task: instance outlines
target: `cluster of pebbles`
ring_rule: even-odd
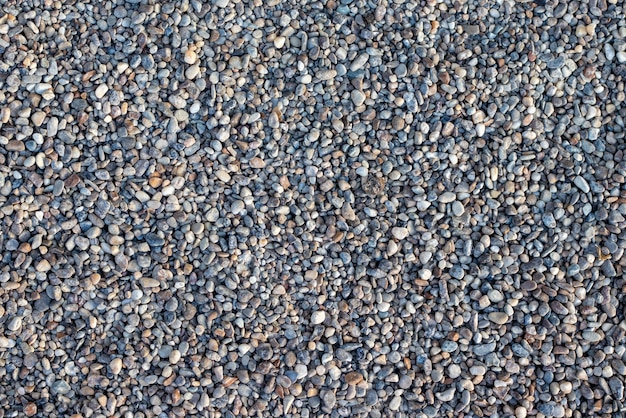
[[[241,416],[342,417],[616,417],[623,413],[626,352],[624,301],[626,286],[626,10],[622,0],[547,0],[544,4],[510,0],[266,0],[72,0],[8,0],[0,13],[0,417],[237,417]]]

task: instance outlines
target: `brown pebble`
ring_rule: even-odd
[[[23,142],[16,140],[10,140],[6,146],[6,150],[9,151],[17,152],[25,150],[25,146]]]
[[[37,406],[35,403],[31,402],[24,407],[24,412],[26,416],[34,416],[36,413],[37,415]]]
[[[363,381],[363,377],[361,373],[354,371],[347,374],[346,373],[345,380],[349,385],[357,385]]]

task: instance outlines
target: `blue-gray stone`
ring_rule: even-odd
[[[478,356],[484,356],[488,354],[493,352],[495,349],[496,345],[495,341],[490,343],[477,345],[473,347],[474,354]]]

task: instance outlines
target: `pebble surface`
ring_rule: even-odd
[[[384,417],[614,417],[624,415],[626,256],[626,11],[621,0],[477,1],[373,1],[121,0],[68,2],[23,0],[4,2],[0,17],[0,417]]]

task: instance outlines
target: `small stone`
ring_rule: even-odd
[[[0,336],[0,348],[4,348],[4,349],[8,348],[12,348],[15,347],[16,343],[15,340],[7,338],[3,336]]]
[[[452,201],[452,212],[454,215],[454,216],[458,217],[462,216],[465,212],[465,209],[462,203],[458,201],[454,201],[453,203]]]
[[[486,356],[486,355],[494,352],[496,346],[496,342],[490,342],[492,343],[475,345],[473,348],[474,354],[478,356]]]
[[[377,404],[379,399],[377,392],[371,389],[366,391],[365,401],[366,405],[371,406],[373,406]]]
[[[22,318],[20,317],[14,317],[10,320],[9,320],[6,326],[8,330],[15,332],[21,329],[22,325]]]
[[[470,368],[470,373],[475,376],[482,376],[486,374],[486,369],[484,366],[480,365],[475,365]]]
[[[537,410],[541,413],[547,417],[554,417],[554,409],[555,405],[551,403],[539,403],[537,406]]]
[[[311,316],[311,324],[316,325],[320,324],[324,322],[326,318],[326,312],[324,311],[315,311]]]
[[[358,107],[362,105],[366,99],[366,97],[364,93],[359,90],[353,90],[351,93],[351,99],[354,105]]]
[[[438,201],[442,203],[450,203],[456,200],[456,194],[451,192],[445,192],[439,196]]]
[[[285,45],[286,39],[286,37],[282,36],[277,36],[274,40],[274,45],[277,49],[281,49]]]
[[[50,263],[45,259],[41,259],[37,264],[35,268],[38,272],[47,272],[51,270],[51,267]]]
[[[574,184],[584,193],[588,193],[590,191],[590,187],[587,182],[584,178],[580,176],[576,176],[574,180]]]
[[[609,379],[609,386],[612,392],[617,399],[622,400],[624,399],[624,383],[620,379],[616,377],[613,377]]]
[[[440,401],[445,402],[449,402],[453,400],[456,392],[456,388],[451,388],[447,390],[446,391],[437,393],[436,396]]]
[[[610,260],[605,260],[601,268],[603,273],[606,277],[613,277],[617,276],[617,273],[613,264]]]
[[[118,357],[113,359],[109,362],[109,370],[110,368],[112,374],[116,375],[119,374],[122,368],[122,359]]]
[[[35,111],[31,117],[31,120],[36,127],[40,127],[43,123],[44,120],[46,116],[46,113],[42,111],[37,111],[36,113]]]
[[[66,381],[62,380],[58,380],[53,383],[51,387],[51,391],[53,394],[64,395],[70,392],[71,388],[69,384]]]
[[[14,140],[10,140],[5,147],[6,151],[17,152],[24,151],[25,149],[25,145],[22,141]]]
[[[182,354],[180,350],[175,349],[173,350],[172,350],[169,356],[169,362],[172,364],[177,364],[180,360],[182,356]]]
[[[489,320],[497,324],[502,325],[508,322],[509,321],[509,317],[506,313],[502,312],[493,312],[488,314]]]
[[[231,178],[231,176],[224,170],[218,170],[215,172],[215,176],[220,180],[225,183],[226,183],[230,182]]]
[[[158,280],[150,278],[144,277],[143,276],[140,280],[141,285],[145,288],[153,288],[158,287],[160,286],[160,282]]]
[[[321,81],[326,81],[334,79],[337,75],[337,70],[323,69],[321,70],[320,70],[316,73],[316,77]]]
[[[395,239],[399,240],[403,240],[408,237],[409,232],[407,228],[401,227],[396,227],[392,228],[392,234]]]
[[[447,341],[444,342],[441,347],[442,351],[450,353],[456,351],[456,350],[458,347],[458,343],[455,343],[457,342],[447,340]]]
[[[196,78],[200,73],[200,66],[196,64],[189,67],[185,70],[185,76],[188,80],[192,80]]]
[[[368,61],[370,57],[368,53],[365,53],[358,55],[353,61],[350,66],[350,71],[354,72],[359,70],[363,68],[364,66]]]
[[[336,398],[335,393],[331,390],[322,390],[321,393],[320,398],[325,406],[328,408],[332,408],[335,406],[336,402]]]
[[[584,339],[585,340],[589,342],[595,343],[600,341],[602,340],[602,336],[598,333],[594,331],[583,331],[582,335]]]
[[[165,240],[161,237],[155,233],[152,233],[152,232],[145,235],[145,239],[148,244],[152,247],[159,247],[164,245],[165,244]]]
[[[195,64],[197,60],[197,55],[194,49],[188,48],[184,55],[184,62],[188,64]]]
[[[461,376],[462,371],[459,365],[453,364],[449,366],[448,367],[447,373],[450,378],[455,379]]]
[[[96,89],[94,93],[96,97],[96,98],[100,99],[108,92],[109,88],[106,84],[102,83],[104,84],[100,84]]]
[[[480,29],[479,25],[463,25],[464,32],[471,36],[472,35],[476,35],[480,33]]]
[[[363,377],[361,373],[354,371],[347,374],[346,373],[345,380],[349,385],[357,385],[363,381]]]
[[[545,226],[552,229],[557,227],[556,221],[552,213],[547,213],[542,215],[542,220]]]
[[[394,396],[389,404],[389,409],[392,411],[396,411],[400,408],[402,401],[402,400],[401,396]]]
[[[258,157],[254,157],[249,161],[250,167],[257,169],[260,169],[265,168],[266,165],[264,160]]]
[[[235,215],[238,215],[242,213],[245,209],[245,203],[240,200],[236,200],[232,202],[231,207],[231,213]]]
[[[36,404],[32,402],[29,402],[24,408],[24,414],[29,417],[33,416],[37,414],[38,409]]]

